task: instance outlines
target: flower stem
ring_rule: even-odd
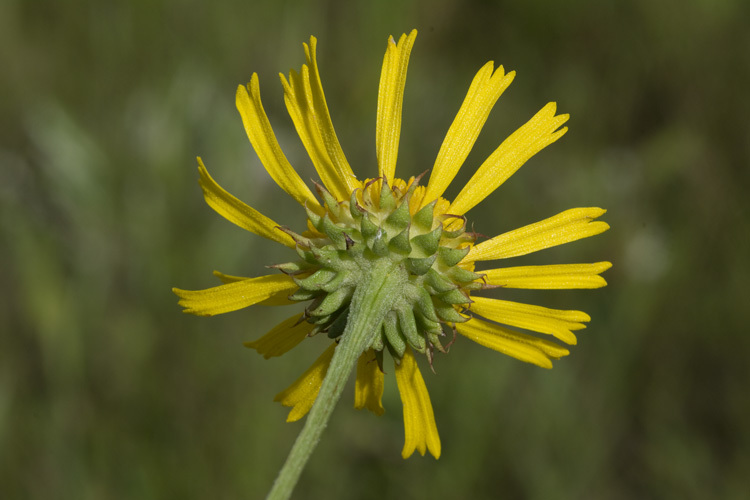
[[[349,315],[346,328],[336,349],[316,399],[307,417],[304,427],[295,442],[267,497],[267,500],[285,500],[290,497],[302,471],[316,446],[338,400],[349,376],[355,367],[358,359],[379,332],[384,318],[393,306],[395,299],[408,278],[406,272],[387,258],[368,263],[368,272],[364,273],[364,278],[357,287],[351,302]]]

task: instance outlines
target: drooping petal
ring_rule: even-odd
[[[407,347],[400,364],[396,364],[395,373],[398,387],[403,407],[405,434],[405,443],[401,455],[405,459],[412,455],[415,450],[423,456],[428,449],[435,458],[440,458],[441,445],[428,392],[410,347]]]
[[[593,221],[607,211],[600,208],[577,208],[568,210],[544,220],[503,234],[473,246],[462,262],[472,262],[507,258],[524,255],[544,249],[574,241],[599,234],[609,229],[609,225],[603,221]]]
[[[299,288],[289,275],[270,275],[238,281],[203,290],[186,290],[173,288],[173,292],[180,297],[179,304],[184,307],[183,312],[201,316],[211,316],[237,310],[262,302],[279,293],[291,294]]]
[[[459,333],[479,344],[525,362],[531,363],[544,368],[552,368],[551,358],[558,359],[569,354],[568,350],[552,342],[510,330],[501,326],[485,322],[473,317],[470,321],[463,323],[457,323],[455,327]]]
[[[508,288],[531,289],[592,289],[606,286],[606,281],[599,274],[612,267],[608,261],[588,264],[577,264],[522,266],[485,270],[481,271],[487,284]]]
[[[539,306],[489,298],[472,296],[471,311],[493,321],[504,324],[551,335],[568,344],[574,345],[578,342],[572,331],[585,328],[584,322],[590,321],[590,316],[582,311],[552,309]]]
[[[361,185],[354,175],[345,157],[333,127],[323,91],[317,66],[316,53],[317,40],[311,36],[310,45],[304,44],[307,61],[302,67],[301,73],[291,72],[288,81],[280,74],[285,93],[285,101],[298,133],[326,188],[339,200],[347,200],[352,191]]]
[[[307,371],[306,371],[289,387],[275,396],[274,401],[280,402],[283,406],[292,407],[292,409],[288,415],[287,422],[293,422],[298,420],[305,416],[311,409],[317,396],[335,351],[336,343],[332,343]]]
[[[315,326],[303,320],[303,313],[298,313],[278,324],[267,333],[257,340],[243,343],[246,347],[254,349],[266,359],[279,356],[287,352],[305,339]]]
[[[570,116],[566,114],[555,116],[556,103],[549,103],[530,120],[505,140],[487,159],[467,183],[454,200],[449,210],[452,214],[463,215],[489,195],[514,173],[531,157],[545,147],[554,142],[567,132],[567,127],[557,130]]]
[[[302,205],[306,204],[311,207],[319,205],[316,198],[291,165],[287,159],[278,143],[270,123],[262,105],[261,100],[257,73],[253,73],[251,80],[247,87],[239,86],[236,95],[236,105],[240,113],[248,137],[262,163],[270,175],[279,186]]]
[[[269,298],[257,303],[257,305],[272,306],[276,306],[291,305],[297,303],[297,302],[288,299],[291,292],[286,290],[282,290],[271,295]],[[225,284],[246,280],[251,278],[228,275],[215,270],[213,274]]]
[[[474,78],[462,105],[457,114],[443,142],[432,171],[422,205],[429,203],[443,194],[459,170],[472,148],[496,101],[513,80],[515,75],[513,71],[506,75],[501,65],[493,72],[494,63],[490,61],[481,68]]]
[[[366,408],[377,415],[382,415],[385,411],[382,405],[382,397],[384,389],[384,376],[376,360],[374,349],[370,349],[361,355],[358,361],[357,367],[355,387],[355,397],[354,408],[359,409]]]
[[[388,183],[393,183],[397,159],[400,134],[403,97],[409,57],[417,34],[417,30],[412,30],[408,37],[404,33],[399,40],[398,45],[390,36],[383,63],[379,87],[378,98],[376,136],[376,150],[380,175],[386,178]]]
[[[296,246],[294,240],[287,234],[278,229],[278,224],[238,199],[219,186],[209,174],[202,161],[199,157],[199,182],[202,189],[206,203],[219,214],[229,221],[248,231],[290,247]]]

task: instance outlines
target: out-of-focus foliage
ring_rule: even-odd
[[[388,374],[383,418],[351,410],[351,392],[347,392],[297,490],[296,498],[743,498],[750,489],[750,399],[747,395],[750,264],[750,144],[747,119],[750,114],[750,4],[744,1],[524,2],[457,1],[356,2],[141,0],[112,2],[3,0],[0,13],[0,497],[52,499],[259,498],[267,491],[299,428],[272,399],[318,357],[321,338],[269,362],[243,347],[285,316],[279,309],[258,307],[209,320],[182,315],[169,287],[201,288],[213,285],[212,269],[251,276],[266,272],[262,266],[283,260],[276,246],[230,225],[204,205],[198,188],[195,156],[200,154],[221,184],[279,222],[299,228],[303,212],[270,182],[248,143],[233,101],[236,86],[258,71],[265,105],[290,161],[309,179],[315,175],[286,115],[277,74],[303,64],[302,42],[317,34],[322,77],[336,128],[352,165],[361,176],[375,175],[374,134],[378,77],[387,35],[420,29],[407,81],[399,173],[412,176],[429,168],[474,72],[490,58],[519,74],[494,111],[456,186],[460,186],[498,142],[551,99],[572,116],[568,136],[536,157],[470,215],[478,232],[493,235],[575,206],[604,206],[613,229],[601,236],[541,254],[518,263],[613,261],[608,287],[599,291],[508,293],[502,295],[551,306],[587,310],[594,319],[571,354],[548,373],[462,341],[436,360],[437,376],[424,369],[443,442],[442,459],[400,459],[403,431],[393,373]]]

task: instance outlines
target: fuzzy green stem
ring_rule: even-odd
[[[407,273],[387,258],[367,263],[368,269],[364,274],[363,280],[357,287],[351,302],[349,315],[346,328],[336,349],[317,397],[306,419],[305,425],[296,440],[266,500],[285,500],[290,497],[301,473],[316,446],[338,400],[349,376],[354,369],[360,355],[371,343],[375,335],[379,333],[383,320],[392,307],[407,279]]]

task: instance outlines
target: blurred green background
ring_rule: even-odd
[[[603,206],[612,229],[603,235],[520,259],[510,264],[612,261],[607,288],[595,291],[506,292],[502,295],[546,306],[586,310],[594,318],[570,356],[546,372],[460,339],[449,355],[436,359],[437,376],[423,366],[443,444],[443,457],[400,459],[404,426],[392,372],[388,374],[383,418],[351,409],[353,389],[347,391],[295,494],[296,499],[484,498],[746,498],[750,488],[750,399],[748,393],[750,238],[749,165],[750,3],[740,0],[589,2],[459,0],[352,2],[153,0],[71,2],[4,0],[0,4],[0,466],[1,498],[80,499],[262,498],[302,424],[285,424],[287,410],[271,400],[319,355],[326,340],[314,338],[286,356],[268,361],[243,347],[290,313],[260,306],[208,320],[181,314],[170,287],[201,288],[216,285],[211,270],[249,276],[265,274],[264,265],[285,260],[278,246],[227,223],[205,205],[198,187],[195,156],[200,155],[221,185],[277,221],[300,228],[302,211],[267,176],[248,142],[234,104],[234,90],[257,70],[266,109],[287,155],[305,179],[316,177],[285,111],[278,75],[305,62],[301,42],[318,35],[321,72],[335,126],[352,166],[362,178],[375,173],[374,136],[378,78],[387,36],[420,29],[407,79],[399,173],[406,177],[428,169],[476,70],[489,59],[517,71],[516,80],[499,101],[449,198],[499,142],[550,100],[572,116],[568,135],[536,157],[470,214],[477,230],[491,236],[577,206]]]

